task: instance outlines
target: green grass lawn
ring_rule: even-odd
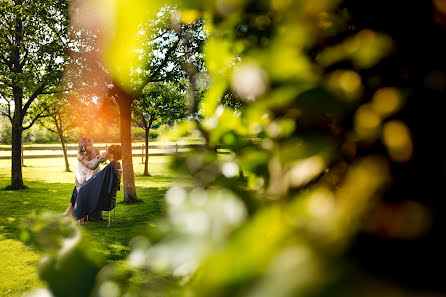
[[[38,254],[18,240],[20,235],[19,223],[21,218],[33,211],[51,211],[57,213],[62,213],[68,205],[71,194],[74,187],[74,172],[64,172],[64,164],[63,159],[32,159],[24,161],[23,176],[27,189],[19,191],[8,191],[4,189],[10,182],[10,160],[0,160],[0,260],[0,296],[16,296],[32,289],[46,286],[38,279],[37,272]],[[128,253],[128,243],[134,236],[144,232],[149,224],[154,224],[165,212],[164,194],[171,185],[187,185],[190,181],[175,174],[168,169],[168,157],[151,157],[149,168],[152,177],[142,177],[143,167],[140,157],[134,159],[135,180],[139,202],[129,205],[118,203],[116,209],[116,221],[111,223],[111,228],[106,228],[108,222],[88,222],[82,227],[83,231],[89,233],[101,243],[104,248],[103,252],[106,256],[109,262],[115,262],[119,268],[125,266],[123,261]],[[70,158],[70,165],[73,171],[77,165],[75,158]],[[117,201],[122,201],[124,192],[118,191]],[[108,212],[104,212],[104,217],[108,217]]]

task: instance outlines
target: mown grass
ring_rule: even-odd
[[[0,272],[7,277],[0,276],[0,296],[16,296],[33,288],[45,287],[37,275],[37,264],[39,256],[36,252],[19,242],[20,232],[19,223],[24,216],[34,211],[40,212],[47,211],[62,213],[68,205],[74,185],[74,172],[64,172],[64,166],[63,159],[32,159],[24,161],[23,176],[27,189],[19,191],[9,191],[5,189],[10,182],[10,160],[0,160],[0,259],[8,259],[0,261]],[[142,177],[143,167],[140,157],[134,159],[135,181],[139,200],[133,204],[118,203],[116,209],[116,221],[111,223],[111,228],[106,227],[109,222],[88,222],[82,227],[83,231],[88,233],[104,247],[103,252],[109,261],[117,264],[126,273],[127,267],[122,263],[128,252],[128,243],[135,236],[144,232],[149,224],[155,224],[159,218],[163,216],[165,211],[164,195],[169,186],[176,185],[185,185],[189,183],[188,179],[182,178],[169,170],[167,165],[168,157],[151,157],[149,169],[152,177]],[[77,167],[76,158],[70,158],[70,165],[73,170]],[[118,202],[123,200],[123,192],[119,190],[117,198]],[[104,212],[104,217],[108,218],[108,212]]]
[[[35,288],[44,287],[44,284],[37,278],[37,266],[39,255],[19,241],[11,239],[6,239],[2,236],[0,236],[0,260],[1,258],[0,267],[0,296],[15,296]]]

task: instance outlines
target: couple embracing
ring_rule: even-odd
[[[82,137],[79,142],[79,148],[77,156],[78,164],[75,176],[75,184],[70,203],[63,215],[73,215],[76,219],[80,220],[80,224],[84,223],[86,216],[89,221],[98,220],[104,220],[102,213],[103,210],[110,210],[115,207],[116,199],[116,194],[119,188],[122,170],[120,162],[122,156],[121,147],[118,145],[110,145],[105,152],[100,153],[98,149],[93,146],[93,139],[86,137]],[[109,164],[102,170],[98,166],[108,160]]]

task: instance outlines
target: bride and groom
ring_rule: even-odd
[[[75,186],[73,190],[70,203],[63,215],[72,215],[79,220],[80,224],[84,223],[86,216],[89,221],[98,220],[105,220],[102,215],[102,210],[110,211],[115,207],[116,199],[116,194],[119,188],[122,170],[120,162],[122,155],[121,147],[118,145],[110,145],[105,152],[100,153],[98,149],[94,147],[92,139],[87,137],[82,137],[79,142],[79,148],[77,156],[78,164],[75,176]],[[109,164],[102,170],[98,166],[108,160]]]

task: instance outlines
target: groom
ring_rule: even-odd
[[[119,161],[121,160],[122,153],[120,145],[111,145],[107,151],[107,159],[111,162],[105,168],[88,181],[80,188],[73,214],[76,219],[80,219],[80,224],[84,223],[83,222],[82,218],[89,214],[89,221],[91,216],[96,216],[95,220],[104,220],[102,217],[102,210],[110,211],[115,207],[116,199],[116,194],[119,189],[122,169]]]

